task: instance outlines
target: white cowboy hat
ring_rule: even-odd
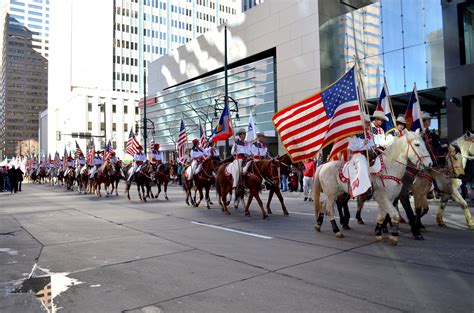
[[[256,136],[261,136],[265,137],[265,134],[262,132],[258,132],[257,131]]]
[[[380,119],[387,121],[388,121],[388,119],[385,115],[384,112],[378,110],[374,111],[374,112],[372,116],[372,118],[377,119],[377,118]]]
[[[432,119],[431,115],[429,113],[422,111],[421,114],[421,119],[423,120],[428,119]]]
[[[237,132],[237,135],[244,134],[247,132],[244,128],[240,128]]]
[[[406,124],[406,120],[405,120],[404,116],[401,115],[397,117],[396,122],[403,124]]]
[[[372,121],[370,120],[371,116],[367,114],[363,114],[363,118],[365,122],[369,122],[369,123]]]

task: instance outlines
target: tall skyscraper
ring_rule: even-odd
[[[242,2],[242,11],[246,11],[250,9],[255,6],[264,2],[264,0],[241,0]]]
[[[49,0],[4,0],[1,17],[2,21],[0,27],[2,35],[0,39],[2,50],[0,97],[0,157],[20,155],[29,155],[37,153],[38,141],[38,114],[47,107],[47,78],[49,35]]]
[[[92,139],[97,147],[104,146],[105,136],[112,141],[112,145],[120,157],[124,157],[124,150],[130,129],[136,130],[135,124],[140,126],[139,115],[139,100],[143,97],[144,77],[148,63],[163,55],[170,53],[176,48],[236,15],[241,12],[241,0],[124,0],[104,1],[82,0],[53,0],[51,8],[51,58],[49,74],[48,125],[48,152],[62,151],[66,147],[74,148],[74,139],[84,146]],[[151,140],[153,129],[148,129]]]

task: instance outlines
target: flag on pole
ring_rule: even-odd
[[[129,137],[127,143],[126,150],[125,152],[133,156],[138,152],[138,148],[140,145],[133,132],[133,128],[131,128],[129,135]]]
[[[95,152],[95,146],[93,141],[91,141],[87,150],[87,158],[86,160],[87,164],[92,165],[93,165],[93,163]]]
[[[77,142],[77,141],[75,142],[76,144],[75,158],[79,158],[79,157],[84,155],[83,152]]]
[[[111,143],[110,138],[105,148],[104,153],[104,159],[108,161],[110,160],[110,155],[111,157],[112,152],[114,152],[114,150]]]
[[[199,126],[199,130],[200,146],[204,149],[208,147],[208,143],[207,138],[205,134],[204,130],[200,122]]]
[[[66,167],[67,165],[67,157],[68,155],[66,147],[64,148],[63,161],[63,167]]]
[[[278,111],[272,118],[274,126],[279,134],[282,143],[294,162],[298,162],[313,157],[323,148],[333,142],[364,131],[357,89],[357,80],[354,66],[349,71],[342,76],[339,80],[327,88],[304,100]]]
[[[230,113],[228,105],[228,103],[226,103],[222,112],[219,122],[213,131],[211,135],[211,141],[216,142],[221,140],[225,140],[233,136],[234,133],[233,130],[230,117]]]
[[[188,159],[187,153],[188,147],[188,141],[184,121],[185,120],[181,119],[180,128],[178,138],[177,148],[178,150],[178,160],[183,163],[186,163]]]
[[[407,109],[405,113],[406,127],[408,130],[415,131],[420,128],[420,132],[424,130],[421,118],[421,112],[420,105],[417,92],[416,85],[414,87],[408,103]]]
[[[396,124],[391,106],[389,97],[388,88],[386,84],[386,82],[385,81],[379,97],[379,101],[376,108],[376,111],[379,111],[384,112],[385,116],[387,117],[388,121],[384,120],[382,124],[382,128],[386,134],[395,130],[396,128]]]
[[[248,124],[246,136],[245,140],[251,142],[255,140],[256,138],[256,131],[254,123],[252,114],[250,114]]]
[[[60,161],[59,154],[56,150],[54,159],[53,163],[56,168],[59,167]]]
[[[52,160],[50,152],[48,155],[48,159],[47,162],[48,164],[52,163]]]
[[[349,137],[348,137],[343,138],[343,139],[335,141],[333,144],[328,160],[335,161],[339,160],[342,161],[346,161],[349,159],[348,154],[348,149]]]

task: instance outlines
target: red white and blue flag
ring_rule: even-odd
[[[114,152],[114,150],[111,144],[110,138],[105,148],[104,153],[104,160],[109,161],[110,159],[110,155],[111,157],[112,152]]]
[[[188,159],[187,153],[188,147],[188,141],[184,120],[182,119],[180,124],[180,128],[178,136],[177,151],[178,149],[178,160],[182,163],[186,163]]]
[[[199,127],[199,133],[200,147],[204,149],[208,147],[208,141],[203,128],[200,122]]]
[[[138,147],[139,149],[140,145],[133,132],[133,128],[131,128],[129,135],[129,137],[127,143],[126,150],[125,152],[133,156],[138,152]]]
[[[93,165],[94,158],[95,154],[95,146],[92,140],[89,147],[89,148],[87,152],[87,157],[86,161],[88,163],[86,164]]]
[[[420,128],[420,131],[424,131],[421,116],[421,112],[420,105],[416,88],[416,86],[414,86],[414,88],[410,97],[408,104],[407,109],[405,113],[406,127],[408,130],[415,131]]]
[[[349,159],[348,150],[349,137],[348,137],[343,138],[343,139],[335,141],[333,144],[328,160],[335,161],[339,160],[342,161],[346,161]]]
[[[335,141],[364,131],[357,89],[357,79],[355,73],[355,68],[353,67],[342,77],[338,81],[322,91],[302,101],[285,108],[277,112],[272,119],[275,127],[280,136],[281,142],[294,162],[302,161],[315,156],[321,149]]]
[[[217,142],[219,141],[228,139],[233,136],[234,133],[233,130],[230,117],[230,113],[228,105],[228,103],[226,102],[220,118],[218,123],[212,133],[210,137],[212,142]]]
[[[76,144],[75,158],[80,158],[78,157],[83,156],[83,153],[80,147],[77,142],[77,141],[75,142]]]
[[[385,116],[387,117],[388,121],[384,120],[382,124],[382,128],[386,134],[395,130],[396,129],[396,125],[390,103],[388,88],[385,81],[379,97],[379,101],[376,108],[376,111],[379,111],[384,112]]]

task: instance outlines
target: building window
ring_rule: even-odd
[[[100,105],[100,112],[104,112],[104,109],[105,105]]]
[[[112,141],[112,147],[115,151],[117,148],[117,142],[116,141]]]
[[[92,123],[90,120],[88,123],[88,131],[92,131]]]
[[[112,113],[116,113],[116,106],[114,103],[112,106]]]
[[[88,105],[88,111],[91,112],[92,112],[92,103],[89,102]]]
[[[463,36],[461,42],[461,60],[462,64],[474,64],[474,4],[468,4],[466,3],[463,7],[462,13],[463,23],[462,22],[463,28],[462,32]]]
[[[139,113],[139,107],[135,107],[135,114],[138,115]]]
[[[128,107],[126,104],[124,107],[124,114],[128,114]]]
[[[116,129],[116,123],[112,123],[112,131],[114,131],[115,133]]]
[[[126,122],[124,125],[124,132],[128,132],[128,125]]]
[[[105,131],[105,124],[106,123],[102,122],[100,124],[100,129],[101,131]]]

